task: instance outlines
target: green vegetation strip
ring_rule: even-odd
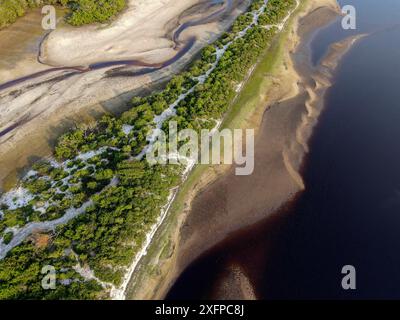
[[[163,129],[168,128],[168,121],[177,121],[179,129],[190,128],[197,130],[214,127],[217,119],[221,119],[235,98],[237,85],[246,79],[248,71],[258,60],[272,40],[277,28],[264,27],[282,20],[295,5],[295,1],[270,0],[257,25],[251,27],[241,38],[236,36],[253,24],[253,11],[262,7],[264,0],[254,0],[249,13],[242,14],[234,24],[230,32],[223,35],[216,43],[205,48],[200,59],[196,60],[188,70],[173,78],[164,90],[147,97],[133,99],[131,109],[119,118],[106,116],[93,125],[78,129],[61,137],[55,151],[57,161],[44,161],[36,164],[17,190],[27,193],[22,204],[15,203],[16,199],[3,200],[0,209],[3,217],[0,221],[0,230],[3,234],[3,241],[12,241],[9,233],[14,229],[35,222],[54,220],[64,216],[68,210],[77,209],[88,203],[86,211],[67,223],[56,227],[54,231],[30,236],[20,245],[12,249],[0,263],[0,299],[87,299],[107,297],[109,287],[77,272],[77,265],[90,268],[98,279],[118,287],[121,283],[126,269],[143,246],[147,233],[156,222],[162,209],[168,201],[172,189],[181,183],[182,167],[174,165],[151,165],[137,157],[148,144],[147,137],[156,125],[153,120],[177,101],[176,114],[163,123]],[[53,265],[57,271],[57,285],[55,290],[43,290],[41,286],[41,268],[47,265]],[[204,82],[199,81],[199,77],[207,72],[216,62],[218,49],[230,44],[214,69]],[[178,100],[184,94],[184,99]]]
[[[179,217],[185,209],[185,205],[188,193],[192,191],[205,173],[213,167],[208,165],[197,165],[192,171],[188,178],[182,185],[170,210],[168,218],[157,234],[145,257],[138,267],[127,289],[127,299],[135,299],[141,292],[141,286],[145,284],[149,276],[162,274],[160,269],[160,265],[157,256],[161,259],[168,257],[172,254],[174,249],[171,237],[176,230]],[[253,112],[260,106],[261,100],[261,94],[267,91],[271,83],[271,78],[265,76],[269,74],[273,76],[282,60],[284,44],[287,39],[290,28],[285,28],[279,36],[275,38],[271,45],[267,45],[256,66],[251,76],[244,85],[238,96],[231,105],[221,125],[221,128],[240,128],[248,117]],[[307,1],[302,1],[297,11],[301,11]],[[157,288],[154,288],[154,292],[157,292]],[[161,278],[158,283],[162,283]]]
[[[36,8],[45,5],[57,5],[69,9],[69,12],[65,18],[68,23],[75,26],[79,26],[92,23],[102,23],[107,21],[125,8],[125,0],[72,0],[0,0],[0,29],[5,27],[15,22],[20,17],[24,15],[29,9]]]

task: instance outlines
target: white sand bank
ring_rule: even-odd
[[[88,65],[94,62],[111,60],[117,57],[121,59],[144,58],[152,61],[151,62],[169,59],[175,55],[174,44],[166,35],[168,24],[173,20],[177,20],[181,13],[200,1],[196,0],[129,0],[127,9],[121,16],[108,27],[94,26],[75,28],[71,27],[58,29],[51,33],[43,44],[41,60],[44,63],[57,66],[69,66]]]

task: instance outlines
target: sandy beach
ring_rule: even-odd
[[[323,108],[323,98],[341,58],[361,36],[351,37],[332,45],[318,68],[313,67],[307,60],[309,56],[307,44],[313,31],[333,21],[340,12],[335,0],[304,0],[290,17],[288,22],[256,66],[250,70],[246,82],[240,85],[237,98],[221,127],[256,129],[255,172],[249,176],[236,176],[232,166],[199,166],[194,170],[177,195],[160,228],[156,230],[145,255],[130,279],[124,299],[163,299],[180,274],[197,258],[235,232],[265,219],[306,188],[301,175],[303,160],[308,151],[308,140]],[[64,27],[49,34],[41,44],[39,62],[33,63],[32,55],[27,55],[22,59],[32,59],[32,70],[44,65],[62,68],[17,83],[0,91],[3,116],[0,120],[0,190],[11,186],[27,165],[49,155],[58,136],[72,127],[90,122],[107,112],[118,114],[125,110],[129,98],[153,91],[185,67],[204,45],[215,40],[248,5],[249,1],[235,0],[217,20],[208,21],[207,17],[224,10],[221,3],[200,2],[195,0],[177,4],[172,1],[155,1],[148,5],[147,0],[132,1],[119,18],[107,25],[79,28]],[[213,298],[257,299],[257,295],[245,271],[239,265],[232,265],[214,292]],[[142,63],[159,65],[175,56],[180,58],[164,68],[140,75],[143,66],[111,64],[112,62],[133,59]],[[16,67],[15,76],[29,72]],[[181,49],[190,44],[184,55],[178,56]],[[107,65],[96,69],[91,65]]]
[[[131,76],[144,68],[133,66],[112,66],[88,72],[79,72],[72,70],[60,70],[27,80],[0,91],[0,100],[2,116],[0,120],[0,190],[6,190],[13,185],[26,166],[31,164],[38,159],[50,155],[55,142],[60,135],[78,123],[87,123],[108,112],[118,114],[125,110],[127,103],[133,96],[142,94],[158,88],[173,75],[182,70],[206,44],[212,42],[229,27],[236,17],[247,8],[249,0],[234,0],[220,18],[187,27],[179,36],[179,41],[184,47],[188,40],[195,37],[196,41],[183,56],[167,67],[147,74]],[[154,1],[142,0],[129,2],[129,6],[122,15],[106,26],[88,26],[80,28],[62,27],[51,33],[41,47],[41,64],[34,61],[34,53],[19,52],[20,63],[7,72],[7,80],[24,76],[43,70],[43,64],[49,69],[50,65],[68,67],[67,59],[78,65],[102,62],[103,57],[107,61],[119,60],[127,58],[153,62],[162,62],[179,53],[180,48],[171,40],[175,31],[185,23],[205,18],[223,9],[222,4],[192,0],[175,2],[171,1]],[[32,18],[33,23],[40,23],[40,14]],[[74,44],[69,52],[69,38]],[[100,41],[99,37],[104,37],[104,41]],[[110,48],[103,47],[107,44]]]
[[[129,0],[125,11],[110,26],[91,26],[83,28],[66,27],[61,29],[57,29],[48,36],[42,46],[42,50],[39,58],[43,63],[53,66],[87,66],[95,62],[117,59],[123,60],[130,59],[138,59],[149,62],[163,61],[171,58],[176,54],[175,45],[170,36],[171,32],[175,29],[178,22],[182,23],[191,19],[190,9],[200,4],[198,0],[175,1],[171,0]],[[212,10],[219,10],[223,4]]]
[[[281,206],[305,188],[300,172],[303,159],[308,150],[308,140],[323,107],[323,96],[330,86],[335,67],[357,38],[349,38],[331,47],[322,64],[326,68],[317,71],[303,63],[294,64],[293,53],[307,55],[307,41],[312,31],[326,25],[338,17],[340,11],[335,0],[310,0],[304,2],[276,44],[278,48],[268,50],[279,56],[272,71],[264,73],[262,62],[255,70],[238,99],[237,104],[244,104],[234,116],[228,116],[224,125],[233,128],[254,128],[257,133],[255,161],[255,172],[250,176],[239,177],[234,175],[234,168],[225,166],[197,169],[187,183],[189,187],[183,189],[177,205],[173,209],[168,223],[155,239],[147,257],[143,261],[131,281],[127,296],[131,299],[159,299],[164,297],[182,271],[199,256],[234,232],[262,220],[278,210]],[[233,266],[230,274],[215,293],[216,298],[236,297],[247,298],[255,298],[244,273]],[[246,95],[246,87],[251,86],[253,81],[261,81],[257,96],[250,99]]]

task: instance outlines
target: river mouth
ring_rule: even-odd
[[[400,242],[398,235],[400,221],[399,217],[400,153],[395,142],[400,133],[399,128],[400,112],[398,108],[399,94],[396,85],[400,68],[398,54],[400,49],[398,41],[400,30],[397,26],[399,3],[391,1],[354,1],[359,16],[357,32],[343,32],[339,20],[311,36],[309,61],[314,65],[319,63],[331,44],[355,34],[367,33],[371,34],[355,45],[338,66],[333,85],[327,92],[324,110],[309,142],[309,152],[303,164],[302,175],[306,189],[272,216],[257,224],[233,234],[204,254],[183,272],[168,295],[168,299],[206,299],[232,297],[232,292],[238,289],[228,280],[232,266],[239,266],[245,276],[251,283],[257,299],[391,299],[400,297],[400,257],[398,253]],[[343,290],[341,283],[343,276],[341,270],[344,265],[353,265],[357,273],[357,290]],[[305,56],[296,57],[303,62]],[[349,4],[339,0],[340,5]]]

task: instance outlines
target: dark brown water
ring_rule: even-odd
[[[325,109],[310,142],[310,152],[304,165],[303,176],[307,187],[306,191],[271,218],[250,228],[241,231],[217,246],[193,263],[180,277],[168,295],[170,299],[210,298],[230,264],[239,264],[245,270],[254,286],[259,299],[315,299],[400,298],[400,67],[400,0],[351,0],[339,4],[352,4],[356,7],[358,16],[358,29],[352,32],[342,30],[338,22],[318,32],[311,44],[311,58],[317,64],[330,44],[355,33],[371,33],[369,37],[363,39],[346,55],[338,69],[334,86],[328,91]],[[354,265],[357,272],[357,290],[346,291],[341,288],[341,270],[344,265]]]

